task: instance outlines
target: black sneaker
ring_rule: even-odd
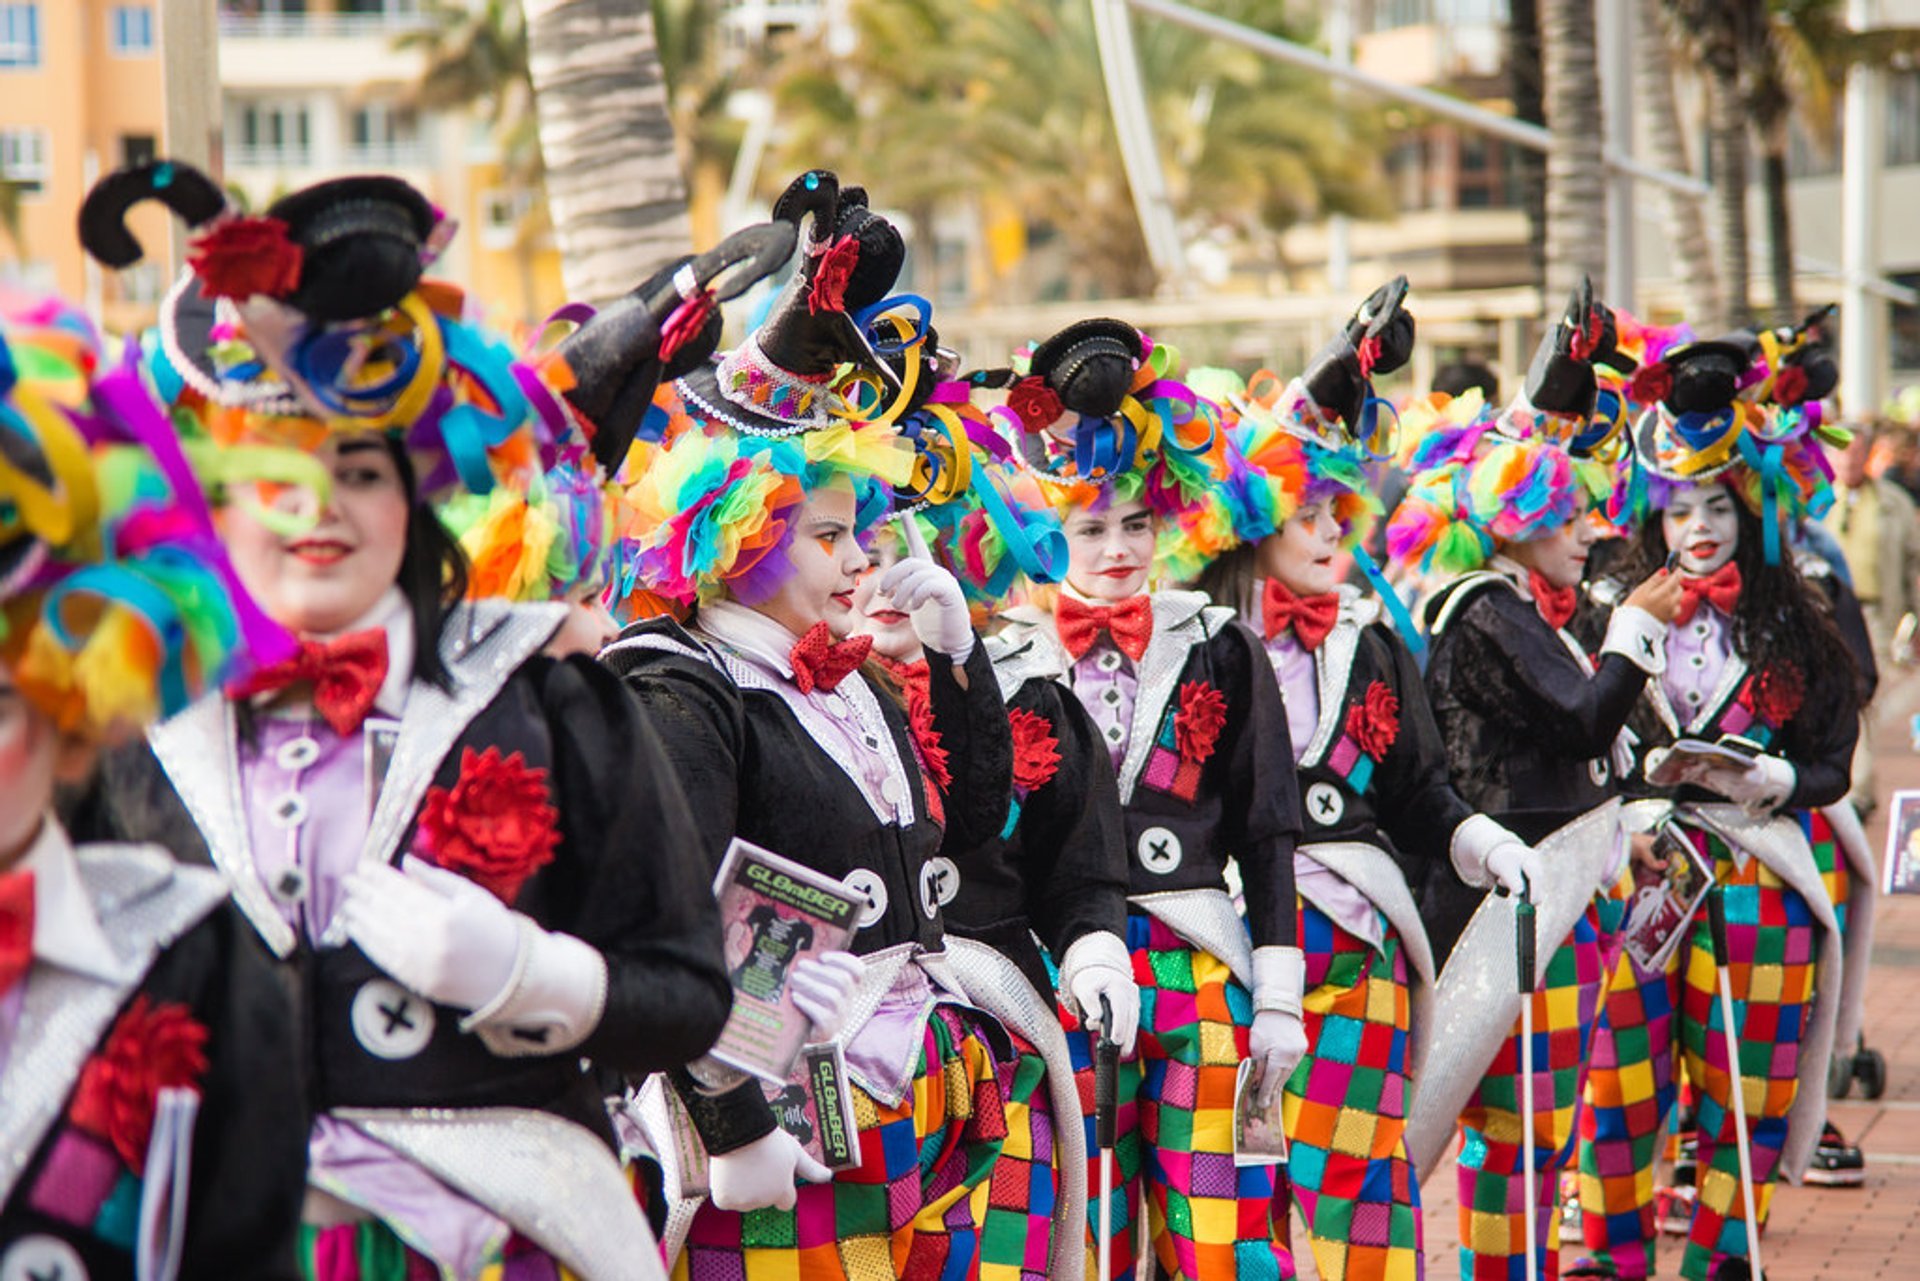
[[[1856,1187],[1864,1184],[1864,1157],[1860,1148],[1847,1142],[1835,1126],[1830,1121],[1825,1127],[1805,1177],[1805,1183],[1826,1187]]]
[[[1714,1271],[1712,1281],[1753,1281],[1753,1275],[1750,1263],[1745,1257],[1726,1256]]]
[[[1569,1268],[1562,1271],[1561,1276],[1567,1278],[1579,1278],[1602,1279],[1606,1281],[1618,1281],[1619,1274],[1612,1262],[1583,1255]]]

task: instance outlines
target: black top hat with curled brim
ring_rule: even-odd
[[[1572,291],[1561,319],[1550,327],[1537,348],[1524,380],[1525,401],[1536,410],[1555,415],[1585,418],[1594,412],[1599,386],[1592,366],[1599,363],[1624,374],[1637,368],[1637,362],[1619,350],[1617,324],[1612,310],[1595,297],[1590,279],[1583,277]]]
[[[440,219],[428,199],[404,180],[386,176],[354,176],[326,181],[301,189],[271,204],[266,215],[287,223],[289,239],[301,247],[304,257],[297,287],[283,300],[319,322],[346,321],[376,316],[399,303],[418,284],[429,258],[429,241]]]
[[[1117,413],[1130,392],[1143,351],[1140,330],[1122,321],[1104,317],[1074,322],[1039,344],[1031,355],[1028,374],[1042,378],[1059,397],[1064,407],[1087,418],[1106,419]]]
[[[1402,275],[1373,291],[1332,339],[1312,358],[1297,380],[1318,407],[1336,413],[1351,433],[1355,428],[1370,393],[1372,376],[1400,370],[1411,357],[1416,333],[1415,319],[1404,305],[1409,288],[1407,277]]]
[[[753,434],[785,435],[827,422],[825,384],[835,370],[848,363],[863,365],[892,385],[899,376],[877,354],[853,316],[885,298],[904,264],[905,243],[894,224],[869,209],[863,188],[841,187],[834,173],[814,169],[793,180],[774,206],[774,217],[795,226],[810,222],[799,268],[761,326],[717,364],[704,365],[676,380],[675,386],[695,416],[721,421]]]

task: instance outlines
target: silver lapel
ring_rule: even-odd
[[[1152,635],[1137,671],[1138,681],[1127,750],[1119,772],[1120,801],[1129,805],[1139,775],[1148,758],[1169,700],[1173,697],[1193,645],[1206,639],[1220,625],[1205,614],[1208,598],[1198,592],[1164,591],[1151,595],[1154,623]],[[1228,610],[1218,612],[1230,618]]]
[[[1002,633],[988,642],[988,650],[1003,697],[1010,699],[1031,679],[1036,677],[1064,682],[1071,666],[1064,648],[1051,628],[1026,623]]]
[[[119,978],[110,982],[47,965],[29,972],[13,1047],[0,1082],[0,1204],[5,1204],[74,1088],[82,1064],[97,1047],[110,1021],[148,972],[160,951],[215,909],[227,894],[220,875],[210,870],[178,866],[156,849],[118,845],[81,847],[78,857],[80,875],[120,967]]]
[[[222,694],[214,691],[149,731],[149,743],[202,834],[215,864],[226,877],[235,902],[273,953],[283,959],[297,946],[297,934],[280,913],[256,871],[241,793],[236,724],[231,702]]]
[[[515,671],[546,644],[564,616],[566,606],[554,604],[512,606],[496,601],[479,601],[463,607],[443,626],[440,649],[449,673],[450,691],[417,681],[410,686],[395,749],[359,858],[360,867],[388,862],[413,819],[439,766],[470,723],[498,694]],[[345,921],[337,913],[319,942],[323,947],[343,944],[346,938]]]

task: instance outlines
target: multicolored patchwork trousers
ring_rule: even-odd
[[[1747,1243],[1726,1039],[1705,911],[1661,974],[1649,974],[1623,955],[1611,978],[1595,1047],[1580,1146],[1583,1236],[1588,1252],[1628,1279],[1653,1276],[1655,1231],[1653,1166],[1676,1095],[1676,1056],[1692,1089],[1696,1110],[1698,1196],[1682,1264],[1683,1277],[1706,1279],[1724,1255],[1746,1256]],[[1820,926],[1803,898],[1756,858],[1739,865],[1719,837],[1689,828],[1689,836],[1712,863],[1725,892],[1730,968],[1758,1213],[1764,1223],[1797,1084],[1800,1044],[1811,1002]],[[1801,815],[1818,866],[1838,904],[1845,904],[1848,870],[1823,817]]]
[[[1296,1272],[1287,1241],[1288,1192],[1283,1170],[1276,1166],[1235,1167],[1233,1156],[1233,1102],[1239,1064],[1247,1055],[1252,998],[1220,959],[1192,947],[1161,922],[1145,914],[1129,914],[1127,939],[1142,997],[1141,1026],[1135,1057],[1122,1061],[1118,1084],[1118,1132],[1109,1253],[1115,1278],[1133,1274],[1135,1211],[1144,1191],[1150,1238],[1160,1273],[1176,1281],[1288,1281]],[[1083,1099],[1089,1159],[1089,1235],[1099,1227],[1099,1151],[1093,1126],[1091,1048],[1087,1033],[1072,1027],[1067,1036]]]
[[[1418,1184],[1404,1144],[1410,1004],[1407,969],[1400,938],[1383,919],[1384,943],[1380,950],[1340,927],[1316,906],[1300,900],[1298,936],[1306,957],[1305,1029],[1310,1050],[1285,1086],[1285,1120],[1291,1151],[1288,1172],[1305,1221],[1317,1269],[1324,1281],[1414,1281],[1424,1275]]]
[[[1526,1271],[1525,1198],[1532,1197],[1537,1209],[1535,1250],[1540,1258],[1538,1275],[1546,1281],[1558,1278],[1557,1177],[1574,1152],[1576,1114],[1582,1095],[1589,1045],[1603,988],[1604,966],[1600,910],[1592,905],[1552,955],[1545,979],[1533,996],[1533,1093],[1535,1185],[1525,1187],[1519,1023],[1506,1039],[1462,1114],[1463,1143],[1458,1165],[1462,1281],[1523,1281]]]
[[[795,1209],[727,1212],[705,1203],[698,1211],[673,1274],[680,1281],[960,1281],[978,1274],[981,1224],[975,1213],[976,1193],[990,1183],[1008,1132],[994,1052],[971,1011],[941,1004],[929,1018],[914,1082],[898,1107],[883,1107],[857,1086],[853,1093],[863,1163],[822,1185],[801,1184]]]
[[[427,1257],[407,1247],[384,1221],[366,1220],[361,1222],[325,1227],[301,1226],[297,1243],[298,1264],[304,1281],[440,1281],[447,1273]],[[540,1248],[516,1233],[508,1237],[497,1258],[489,1261],[472,1281],[579,1281],[577,1274],[561,1266]]]
[[[1015,1056],[999,1068],[998,1079],[1008,1131],[991,1178],[973,1190],[973,1220],[981,1225],[979,1266],[975,1275],[983,1281],[1047,1281],[1058,1189],[1053,1108],[1046,1081],[1047,1066],[1038,1049],[1009,1029]]]

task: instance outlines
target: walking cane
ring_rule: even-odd
[[[1097,1243],[1097,1281],[1112,1281],[1110,1249],[1113,1232],[1111,1198],[1117,1134],[1117,1081],[1120,1047],[1111,1037],[1112,1017],[1109,1000],[1103,995],[1100,999],[1101,1026],[1099,1036],[1094,1045],[1095,1089],[1095,1135],[1099,1156],[1099,1203]]]
[[[1744,1102],[1744,1087],[1739,1055],[1740,1046],[1730,976],[1730,957],[1722,886],[1716,885],[1709,891],[1708,904],[1710,930],[1721,1012],[1726,1040],[1732,1099],[1751,1272],[1756,1281],[1764,1277],[1749,1132]]]
[[[1526,1241],[1526,1281],[1538,1281],[1539,1262],[1536,1249],[1538,1222],[1535,1140],[1535,1092],[1533,1042],[1534,1028],[1532,999],[1535,983],[1537,939],[1535,907],[1531,899],[1530,882],[1525,882],[1515,906],[1516,978],[1521,1001],[1520,1096],[1522,1119],[1524,1196],[1524,1221]]]

